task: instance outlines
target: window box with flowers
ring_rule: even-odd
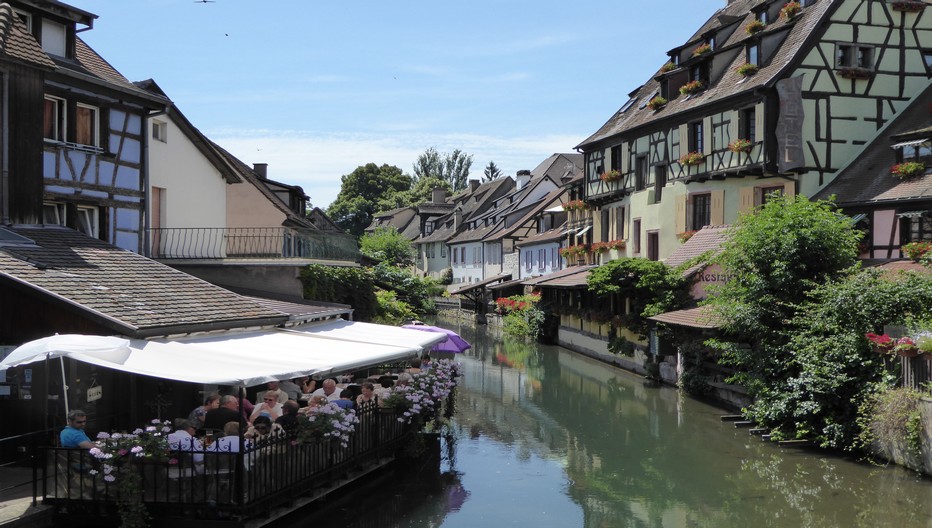
[[[893,10],[897,11],[914,13],[923,11],[926,5],[924,2],[915,0],[897,0],[890,3]]]
[[[611,170],[604,172],[600,175],[600,179],[604,182],[611,182],[616,181],[621,179],[621,173],[617,170]]]
[[[919,261],[932,250],[932,242],[912,242],[901,246],[901,253],[913,261]]]
[[[751,76],[759,71],[759,67],[755,64],[751,63],[745,63],[738,67],[735,71],[740,75],[747,77]]]
[[[687,242],[690,239],[699,231],[697,230],[689,230],[677,234],[677,237],[680,242],[683,243]]]
[[[622,239],[618,239],[607,242],[610,249],[620,251],[624,250],[626,247],[626,241]]]
[[[560,250],[560,255],[568,260],[572,260],[583,256],[589,252],[589,248],[584,244],[578,244],[580,245],[571,246],[564,248]]]
[[[693,151],[683,155],[678,159],[679,163],[685,166],[696,166],[700,165],[704,162],[705,156],[701,153],[697,151]]]
[[[752,149],[754,144],[750,140],[746,139],[736,139],[727,146],[728,150],[734,153],[749,153]]]
[[[905,180],[925,173],[925,164],[921,162],[905,162],[893,166],[890,171],[892,176]]]
[[[686,83],[679,88],[680,93],[683,95],[693,95],[700,92],[705,89],[705,85],[702,81],[698,80],[694,80]]]
[[[660,96],[656,96],[650,100],[647,104],[648,108],[653,111],[658,111],[662,109],[667,105],[668,101],[664,98]]]
[[[590,247],[592,253],[597,254],[602,254],[607,253],[610,249],[608,242],[593,242]]]
[[[790,1],[783,5],[780,11],[780,18],[787,20],[792,20],[801,13],[802,9],[801,4],[797,1]]]
[[[666,73],[672,71],[677,68],[676,64],[675,64],[671,61],[670,61],[666,63],[661,67],[661,73]]]
[[[745,26],[745,32],[749,35],[753,35],[760,32],[764,30],[766,26],[766,24],[760,20],[755,19],[749,23]]]
[[[708,54],[712,51],[712,47],[709,43],[705,43],[695,48],[691,56],[696,57]]]
[[[586,203],[582,200],[572,200],[563,204],[563,209],[566,211],[580,211],[588,209]]]
[[[855,80],[864,80],[869,79],[874,75],[873,71],[867,68],[857,67],[841,67],[836,70],[839,76],[846,79]]]

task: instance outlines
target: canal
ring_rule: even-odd
[[[829,527],[932,526],[932,482],[902,468],[874,466],[821,452],[778,447],[720,420],[725,411],[681,395],[674,388],[646,386],[642,378],[585,359],[559,347],[523,344],[495,334],[488,328],[440,322],[464,335],[475,347],[458,358],[466,369],[457,392],[456,415],[442,444],[441,475],[417,472],[418,459],[406,464],[412,469],[355,492],[353,500],[326,514],[325,525],[347,527],[587,527]],[[314,521],[288,523],[294,527],[316,525],[324,519],[313,515]]]

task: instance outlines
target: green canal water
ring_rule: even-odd
[[[440,472],[418,471],[419,459],[405,463],[411,471],[387,477],[355,492],[349,503],[319,516],[312,515],[293,526],[388,527],[787,527],[932,527],[932,482],[902,468],[875,466],[817,451],[780,448],[719,420],[725,411],[681,395],[674,388],[645,386],[642,378],[585,359],[561,348],[512,342],[487,328],[440,322],[467,337],[475,348],[457,357],[466,371],[457,391],[456,414],[447,438],[442,442]]]

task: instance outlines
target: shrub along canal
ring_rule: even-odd
[[[587,360],[559,347],[524,344],[496,334],[495,329],[440,322],[471,341],[475,348],[457,357],[466,371],[457,390],[456,413],[442,448],[441,474],[395,474],[356,492],[348,502],[320,516],[312,515],[288,524],[295,527],[321,523],[344,527],[583,527],[837,527],[926,526],[932,523],[932,482],[902,468],[875,466],[819,451],[779,447],[719,419],[728,412],[691,399],[672,388],[645,386],[643,378]],[[417,470],[418,458],[406,464]]]

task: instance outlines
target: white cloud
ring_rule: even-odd
[[[337,197],[341,184],[340,177],[367,163],[394,165],[411,174],[414,161],[427,148],[432,146],[442,152],[449,152],[457,148],[474,156],[470,175],[479,179],[488,161],[494,161],[505,175],[514,175],[517,170],[532,169],[554,152],[572,152],[572,148],[583,138],[577,136],[552,134],[532,137],[506,137],[465,134],[432,135],[403,133],[388,135],[340,134],[327,134],[303,131],[238,130],[225,129],[205,131],[209,137],[247,164],[268,163],[269,178],[284,183],[301,186],[316,206],[325,208]]]

